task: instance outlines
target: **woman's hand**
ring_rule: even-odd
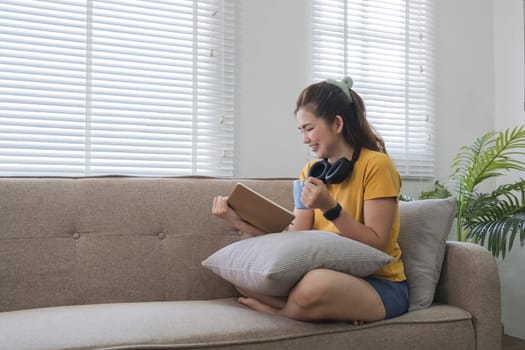
[[[217,196],[213,198],[212,214],[233,224],[240,219],[236,212],[229,206],[227,201],[229,197],[225,196]]]
[[[234,227],[241,232],[246,234],[249,236],[255,236],[264,234],[265,232],[242,220],[236,212],[229,206],[227,201],[229,197],[225,196],[217,196],[213,198],[212,210],[212,214],[230,223]]]
[[[322,180],[313,177],[309,177],[305,182],[303,189],[301,199],[304,205],[308,208],[319,209],[323,212],[335,207],[337,203],[334,198],[330,195],[325,184],[324,184]]]

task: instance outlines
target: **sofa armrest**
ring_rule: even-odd
[[[495,259],[488,250],[481,246],[471,243],[447,241],[447,246],[440,279],[436,291],[435,302],[461,307],[471,314],[476,336],[476,350],[501,350],[501,334],[502,330],[501,311],[500,282],[498,270]]]

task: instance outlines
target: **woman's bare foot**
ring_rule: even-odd
[[[239,303],[248,307],[254,310],[270,314],[275,314],[273,315],[279,314],[279,309],[273,307],[265,304],[253,298],[241,297],[237,299]]]
[[[286,304],[286,297],[273,297],[260,294],[241,288],[242,287],[234,286],[243,297],[254,299],[258,300],[261,303],[269,306],[276,309],[282,309]]]

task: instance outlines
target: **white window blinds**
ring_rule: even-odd
[[[116,174],[156,176],[189,175],[228,176],[233,175],[233,67],[234,47],[233,0],[167,0],[161,1],[125,0],[73,0],[51,1],[3,0],[0,4],[0,175],[43,175],[74,176]]]
[[[347,75],[353,77],[355,90],[363,97],[366,105],[368,118],[385,141],[388,152],[393,159],[403,177],[432,177],[434,173],[434,165],[433,120],[434,116],[433,61],[433,9],[430,0],[312,0],[312,77],[316,82],[327,78],[340,79]]]

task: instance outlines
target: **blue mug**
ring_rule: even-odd
[[[293,187],[294,205],[296,209],[307,209],[301,200],[301,197],[304,185],[305,180],[294,180],[293,185]]]

